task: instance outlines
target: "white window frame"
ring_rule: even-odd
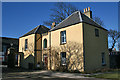
[[[61,52],[61,65],[66,65],[66,52]],[[65,57],[62,57],[62,54],[65,53]]]
[[[61,31],[61,44],[67,43],[66,42],[66,31]]]

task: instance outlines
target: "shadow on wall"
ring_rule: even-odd
[[[34,69],[34,57],[31,53],[28,57],[24,58],[24,53],[22,53],[20,61],[20,66],[21,68],[30,69]]]
[[[50,58],[51,62],[50,60],[50,65],[52,70],[64,71],[68,70],[69,71],[83,71],[83,48],[82,44],[76,42],[72,42],[70,41],[66,43],[66,44],[58,46],[55,46],[50,48],[50,47],[47,49],[48,51],[51,50]],[[66,55],[61,55],[63,53]]]

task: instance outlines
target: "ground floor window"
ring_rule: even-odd
[[[66,65],[66,52],[61,52],[61,65]]]
[[[105,62],[105,53],[103,51],[102,56],[102,65],[103,65],[107,64]]]
[[[43,64],[45,68],[47,68],[48,60],[47,54],[44,54],[43,57]]]

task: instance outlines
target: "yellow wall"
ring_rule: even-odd
[[[98,69],[105,68],[109,68],[109,60],[108,45],[108,40],[107,31],[104,30],[90,25],[85,23],[84,24],[84,48],[85,54],[84,52],[85,56],[85,71],[92,71]],[[104,52],[105,52],[106,66],[102,66],[102,58],[101,53]],[[99,30],[99,37],[96,37],[95,34],[95,28]]]
[[[50,57],[49,50],[48,50],[50,47],[50,40],[49,42],[50,38],[50,32],[46,33],[45,32],[42,36],[42,62],[43,60],[43,55],[46,54],[48,58],[48,64],[47,67],[49,71],[50,69]],[[44,39],[47,39],[47,48],[44,49]]]
[[[64,44],[65,45],[66,45],[70,42],[68,41],[73,42],[75,42],[79,44],[82,48],[80,53],[78,54],[82,53],[83,55],[83,34],[82,29],[83,31],[82,27],[82,23],[80,23],[75,25],[74,25],[64,28],[56,30],[51,32],[51,46],[53,47],[57,47],[64,46],[62,45],[60,45],[60,32],[66,30],[66,42],[68,43]],[[53,64],[55,64],[53,60],[52,69],[55,69],[55,65]],[[72,66],[72,70],[75,70],[74,66],[73,68]],[[59,54],[60,56],[60,51]],[[79,68],[81,67],[80,65]],[[66,54],[68,54],[67,52]],[[83,68],[83,65],[82,66]]]
[[[23,37],[19,38],[19,52],[23,52],[24,53],[23,57],[21,61],[21,66],[24,68],[28,68],[28,63],[34,63],[34,48],[35,38],[35,34],[33,34]],[[29,47],[33,48],[29,50],[32,50],[31,51],[28,50],[24,50],[25,44],[25,39],[28,39],[28,45],[30,44],[33,45]],[[31,56],[31,52],[33,50],[33,52]]]
[[[66,41],[69,42],[67,41],[77,42],[81,44],[82,42],[83,44],[83,40],[82,27],[82,23],[78,23],[80,24],[73,25],[69,27],[64,28],[56,30],[51,32],[51,45],[54,46],[59,46],[60,44],[60,32],[66,30]]]

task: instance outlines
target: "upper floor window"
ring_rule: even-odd
[[[66,42],[66,31],[61,31],[61,44],[67,43]]]
[[[61,52],[61,65],[66,65],[66,52]]]
[[[99,37],[99,30],[97,29],[95,29],[95,36],[98,37]]]
[[[44,39],[44,48],[47,48],[47,39]]]
[[[25,39],[25,50],[27,50],[28,46],[28,39]]]
[[[102,53],[102,65],[103,65],[107,64],[105,62],[105,53]]]

